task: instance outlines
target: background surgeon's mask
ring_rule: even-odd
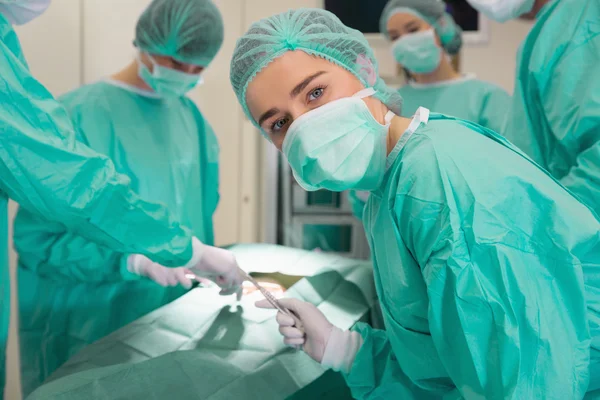
[[[160,97],[181,97],[197,86],[203,83],[202,75],[197,74],[189,74],[159,65],[149,54],[148,57],[153,65],[152,73],[142,61],[138,54],[138,74]]]
[[[386,116],[386,125],[380,124],[373,116],[363,99],[374,94],[375,90],[371,88],[360,91],[351,97],[338,99],[306,113],[295,120],[289,128],[283,143],[283,152],[287,158],[297,182],[306,190],[311,191],[322,189],[341,191],[352,189],[372,191],[379,187],[385,174],[386,150],[386,139],[393,114],[390,110]]]
[[[11,24],[18,25],[23,25],[43,14],[49,6],[52,0],[0,0],[0,13],[4,15]]]
[[[418,32],[405,35],[393,42],[392,47],[392,53],[397,62],[413,73],[422,74],[432,73],[439,65],[441,61],[442,49],[437,46],[434,28],[426,31]]]
[[[489,18],[499,22],[505,22],[512,19],[515,19],[532,10],[536,0],[468,0],[472,7],[479,11]]]

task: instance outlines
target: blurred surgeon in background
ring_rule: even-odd
[[[500,133],[509,107],[511,98],[505,90],[491,83],[476,79],[473,75],[464,75],[455,70],[448,56],[457,54],[462,46],[462,31],[450,15],[446,13],[444,3],[439,0],[390,0],[385,7],[380,18],[380,31],[392,42],[391,47],[394,58],[405,70],[409,82],[398,90],[404,100],[402,116],[411,117],[419,107],[426,107],[432,111],[474,122]],[[349,197],[354,214],[361,220],[368,193],[349,192]]]
[[[508,0],[502,1],[468,0],[472,6],[487,16],[500,22],[521,17],[537,20],[521,46],[518,54],[514,95],[504,131],[507,138],[523,150],[584,202],[600,214],[600,2],[596,0]]]
[[[152,270],[141,266],[151,263],[143,254],[167,266],[185,266],[193,269],[195,274],[208,277],[218,282],[224,288],[223,295],[236,290],[241,283],[241,275],[234,256],[231,252],[203,244],[173,218],[163,206],[143,201],[132,191],[129,178],[116,172],[115,166],[109,158],[76,141],[75,130],[67,113],[46,88],[31,75],[18,38],[13,26],[28,23],[43,13],[50,4],[50,0],[0,0],[0,125],[0,305],[0,398],[4,394],[6,348],[9,320],[10,298],[10,281],[8,271],[8,229],[7,206],[9,197],[19,203],[21,208],[56,222],[73,232],[103,245],[104,251],[126,254],[139,272]],[[30,244],[51,251],[45,244],[32,238]],[[59,307],[64,299],[55,298],[51,307]],[[89,242],[84,253],[77,250],[81,256],[96,245]],[[94,315],[95,309],[86,309],[88,316]],[[43,257],[53,257],[58,253],[48,254]],[[47,270],[49,276],[58,272]],[[68,250],[71,260],[75,255]],[[23,290],[26,296],[31,292]],[[61,264],[61,269],[69,264]]]
[[[451,63],[449,55],[457,55],[462,45],[462,31],[445,9],[444,3],[439,0],[390,0],[382,12],[380,20],[380,29],[392,43],[391,48],[396,61],[405,68],[408,74],[408,84],[398,90],[404,100],[403,116],[411,117],[419,107],[426,107],[432,111],[471,121],[500,133],[506,112],[510,104],[510,97],[507,92],[494,84],[476,79],[473,75],[463,75],[456,71]]]
[[[224,28],[220,12],[211,0],[154,0],[139,18],[135,32],[136,60],[111,77],[75,90],[60,98],[76,127],[79,141],[112,159],[118,171],[129,176],[133,187],[142,197],[165,205],[203,243],[213,245],[213,216],[219,199],[218,182],[218,144],[212,128],[186,93],[202,82],[202,73],[214,58],[222,45]],[[15,246],[19,254],[19,298],[23,391],[26,396],[71,356],[88,344],[182,295],[191,285],[186,268],[170,269],[142,257],[131,258],[125,253],[91,242],[63,224],[49,220],[42,215],[21,209],[15,223]]]

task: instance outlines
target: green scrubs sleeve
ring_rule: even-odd
[[[123,253],[141,253],[164,265],[175,266],[186,264],[192,257],[191,233],[174,221],[166,209],[160,206],[142,201],[130,188],[128,178],[117,173],[112,162],[107,158],[76,142],[74,130],[66,111],[38,81],[32,77],[26,66],[4,43],[0,41],[0,100],[3,105],[0,109],[0,190],[16,201],[24,208],[60,222],[80,235]]]
[[[439,398],[416,386],[406,375],[402,370],[392,348],[386,331],[374,329],[365,323],[359,323],[352,329],[362,335],[363,343],[356,356],[350,372],[344,376],[354,399],[389,399],[426,400]]]

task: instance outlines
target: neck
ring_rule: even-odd
[[[534,19],[536,18],[538,14],[545,5],[551,1],[549,0],[536,0],[533,7],[531,12],[527,14],[529,14],[530,19]]]
[[[135,60],[123,69],[110,77],[115,80],[146,91],[152,91],[152,89],[147,85],[143,79],[141,79],[138,73],[138,61]]]
[[[386,141],[387,149],[387,155],[389,155],[398,142],[401,137],[408,128],[412,120],[411,119],[398,116],[394,116],[391,122],[391,125],[387,137]]]
[[[457,72],[454,69],[448,60],[443,55],[442,61],[438,67],[432,72],[427,74],[412,74],[413,79],[418,83],[422,84],[426,84],[439,82],[457,79],[462,76]]]

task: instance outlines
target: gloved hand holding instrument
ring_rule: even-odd
[[[242,294],[242,285],[245,274],[239,267],[234,254],[228,250],[203,244],[195,236],[192,240],[195,258],[187,266],[178,268],[168,268],[156,263],[144,256],[138,254],[128,257],[128,269],[132,272],[149,278],[163,286],[174,286],[180,284],[189,289],[192,285],[192,280],[196,280],[196,277],[206,278],[216,283],[221,289],[220,295],[227,295],[236,294],[239,301]]]
[[[284,337],[284,343],[302,350],[312,358],[327,368],[331,368],[336,371],[342,371],[349,372],[356,355],[363,342],[362,337],[357,332],[343,331],[330,323],[322,312],[315,305],[296,299],[290,298],[276,299],[248,275],[247,279],[251,281],[267,298],[256,303],[257,308],[269,308],[279,310],[276,318],[280,332]]]
[[[279,325],[279,331],[284,337],[284,343],[291,346],[302,346],[303,351],[326,368],[330,368],[336,371],[349,372],[356,355],[362,344],[363,340],[359,333],[350,331],[343,331],[329,322],[323,313],[313,304],[292,298],[278,299],[279,307],[283,308],[286,312],[279,311],[276,318]],[[261,300],[255,305],[260,308],[276,308],[267,300]]]

